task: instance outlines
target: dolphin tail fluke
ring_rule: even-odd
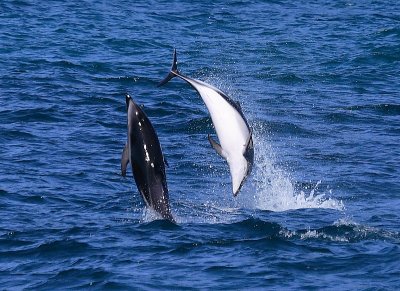
[[[127,170],[127,166],[129,162],[129,152],[128,147],[129,146],[125,145],[121,158],[121,173],[124,178],[126,175]]]
[[[180,74],[177,68],[177,62],[176,49],[174,49],[173,59],[173,63],[170,71],[166,78],[161,81],[157,86],[158,87],[159,87],[169,82],[170,80]]]

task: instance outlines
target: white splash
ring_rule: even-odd
[[[344,210],[344,206],[342,202],[332,198],[327,198],[324,193],[317,194],[317,189],[321,182],[316,183],[315,187],[308,193],[302,191],[296,191],[294,184],[288,173],[281,169],[276,164],[274,154],[269,142],[261,137],[254,136],[255,147],[255,158],[253,172],[256,188],[256,192],[254,196],[255,202],[255,208],[264,210],[279,211],[306,208],[326,208],[340,210]]]
[[[161,220],[162,218],[162,216],[153,209],[149,207],[145,206],[143,210],[141,220],[141,222],[146,223],[153,222],[151,221],[157,220]]]

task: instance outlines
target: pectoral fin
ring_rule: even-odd
[[[226,159],[226,155],[225,155],[223,150],[221,146],[217,142],[213,140],[209,134],[208,135],[208,139],[211,145],[216,151],[220,156]]]
[[[126,176],[127,166],[129,162],[129,154],[128,145],[126,144],[123,150],[121,160],[121,173],[124,178]]]
[[[168,168],[169,166],[169,164],[165,157],[163,157],[164,161],[164,163]]]

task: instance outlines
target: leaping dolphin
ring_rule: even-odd
[[[128,131],[127,142],[124,148],[121,159],[121,170],[122,176],[126,177],[127,166],[129,162],[132,166],[132,170],[135,182],[140,193],[147,206],[152,208],[162,216],[163,218],[174,222],[170,209],[168,192],[165,169],[165,162],[157,135],[150,121],[144,112],[132,99],[130,95],[126,95],[127,117],[127,127]]]
[[[233,101],[224,93],[220,90],[202,81],[184,76],[178,71],[177,62],[176,49],[174,50],[172,67],[166,78],[157,85],[162,86],[175,77],[178,77],[189,83],[200,95],[206,106],[209,112],[220,143],[220,145],[208,135],[208,139],[211,145],[216,151],[220,155],[226,160],[229,166],[232,180],[232,190],[234,197],[238,194],[246,178],[251,172],[254,159],[254,151],[252,137],[252,132],[244,115],[240,107],[239,103]]]

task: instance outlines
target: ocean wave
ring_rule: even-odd
[[[8,110],[2,111],[2,114],[6,114],[8,116],[7,123],[26,122],[40,122],[47,123],[60,122],[65,121],[60,114],[59,110],[59,106],[53,105],[54,106],[40,108],[40,107],[29,109],[22,109]]]
[[[45,257],[49,258],[60,257],[68,257],[72,254],[78,255],[82,254],[86,251],[92,247],[89,244],[75,240],[71,239],[67,239],[63,240],[58,240],[38,243],[33,241],[28,242],[20,239],[18,244],[17,242],[11,249],[4,249],[0,252],[2,257],[13,258],[22,258],[31,256],[43,258]],[[69,249],[68,253],[63,252]],[[14,242],[14,239],[10,240]]]
[[[347,243],[355,243],[365,241],[390,241],[394,243],[400,244],[400,233],[393,231],[389,231],[369,226],[359,224],[348,219],[340,219],[332,225],[316,229],[308,229],[291,231],[287,230],[282,231],[282,234],[287,238],[291,239],[296,238],[302,240],[308,240],[327,241]]]
[[[345,110],[359,112],[363,112],[372,113],[385,116],[396,116],[400,115],[400,105],[398,104],[393,104],[387,103],[389,104],[377,104],[357,105],[351,106],[343,108]]]

